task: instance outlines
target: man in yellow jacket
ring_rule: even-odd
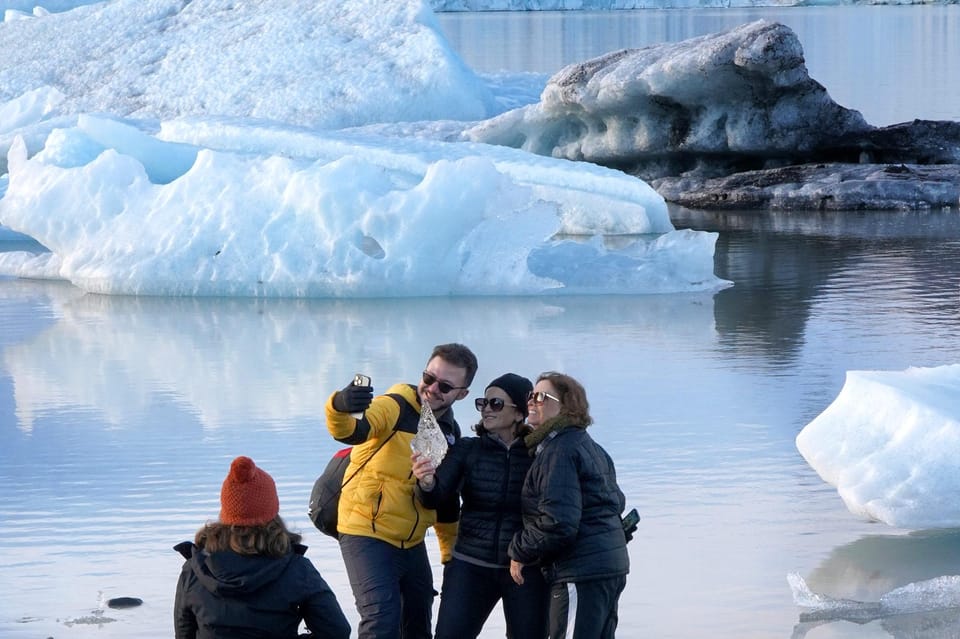
[[[422,402],[428,402],[450,445],[460,437],[460,430],[451,408],[454,402],[466,397],[477,370],[477,359],[467,346],[453,343],[435,346],[418,384],[395,384],[384,394],[374,398],[372,386],[351,384],[329,396],[325,409],[328,430],[335,439],[353,447],[337,514],[341,551],[361,619],[358,631],[358,639],[430,639],[432,633],[433,577],[423,540],[427,527],[435,526],[443,563],[449,559],[456,537],[459,503],[457,499],[434,510],[424,508],[415,497],[410,444],[417,431]]]

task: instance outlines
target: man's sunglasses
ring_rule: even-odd
[[[547,399],[551,399],[560,403],[560,399],[548,393],[541,391],[536,392],[532,391],[527,395],[527,402],[536,405],[543,405]]]
[[[492,412],[500,412],[506,406],[516,407],[516,405],[511,403],[507,403],[503,400],[499,398],[493,398],[489,399],[483,398],[477,398],[475,401],[475,406],[478,411],[482,411],[488,404]]]
[[[467,386],[454,386],[445,381],[441,381],[435,376],[427,371],[423,371],[422,376],[423,383],[430,386],[436,383],[441,393],[446,394],[454,390],[458,390],[468,388]]]

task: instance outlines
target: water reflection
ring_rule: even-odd
[[[806,639],[811,631],[816,630],[811,638],[816,637],[850,636],[901,639],[957,639],[957,629],[960,625],[960,609],[945,609],[931,612],[913,613],[892,616],[866,624],[865,629],[855,633],[850,628],[855,623],[847,621],[825,622],[801,622],[796,624],[791,635],[791,639]],[[877,633],[870,633],[874,628]]]
[[[866,601],[876,601],[885,593],[905,585],[943,575],[960,575],[960,530],[941,530],[937,531],[921,531],[900,535],[870,535],[838,547],[812,572],[807,580],[813,590],[835,597]]]
[[[834,597],[867,602],[876,601],[883,595],[897,588],[943,575],[960,575],[960,530],[940,530],[936,531],[922,531],[901,535],[870,535],[836,548],[811,574],[807,580],[812,590]],[[884,635],[899,639],[954,639],[960,626],[960,609],[951,608],[942,610],[896,615],[867,623],[882,630]],[[800,622],[794,627],[792,639],[801,639],[814,629],[822,626],[837,627],[836,632],[843,632],[843,627],[853,621],[824,621]]]
[[[672,361],[685,344],[709,351],[716,338],[710,294],[620,297],[409,299],[387,300],[281,300],[118,297],[86,295],[66,284],[1,280],[0,315],[3,325],[0,359],[0,477],[7,491],[0,509],[0,569],[7,575],[0,593],[6,607],[30,623],[14,627],[0,619],[0,635],[31,636],[63,630],[60,620],[87,616],[102,589],[110,596],[139,596],[150,604],[130,615],[154,636],[167,634],[173,582],[179,563],[170,548],[217,514],[217,497],[225,466],[236,454],[249,454],[271,468],[281,493],[281,513],[294,529],[312,532],[304,511],[312,480],[336,444],[322,426],[323,403],[358,370],[372,374],[377,389],[417,374],[434,343],[457,340],[472,345],[482,363],[477,379],[488,379],[504,370],[579,369],[600,403],[613,377],[618,396],[636,389],[637,361],[682,374],[683,362]],[[342,592],[349,592],[335,545],[311,538],[311,558]],[[120,622],[93,629],[117,637],[137,635]],[[618,421],[604,414],[605,437],[616,442]],[[469,427],[476,413],[457,407],[462,426]],[[605,412],[615,412],[620,404],[611,400]]]
[[[20,343],[41,332],[56,322],[55,299],[59,297],[81,297],[83,292],[71,286],[61,283],[39,282],[0,278],[0,325],[3,329],[0,333],[0,347]]]
[[[327,394],[358,367],[401,378],[409,376],[411,354],[427,354],[434,343],[447,339],[476,344],[490,362],[508,358],[484,333],[489,326],[501,326],[515,344],[535,336],[544,342],[569,342],[569,334],[585,327],[581,348],[594,340],[610,344],[651,330],[679,343],[714,338],[710,295],[573,298],[440,298],[385,300],[280,300],[118,297],[79,294],[70,286],[55,286],[18,298],[22,283],[3,282],[0,287],[15,303],[3,305],[4,320],[21,329],[4,332],[3,367],[13,381],[18,429],[33,432],[38,414],[56,409],[96,410],[110,427],[123,428],[141,420],[144,413],[163,395],[193,415],[203,430],[216,430],[226,424],[254,420],[281,430],[290,422],[320,415]],[[349,362],[340,356],[346,343],[352,345]]]
[[[671,206],[671,216],[676,226],[720,232],[715,254],[716,276],[736,282],[734,286],[719,292],[715,298],[716,325],[721,346],[732,357],[761,354],[771,366],[782,368],[794,365],[808,341],[808,324],[816,304],[831,296],[872,299],[867,305],[888,306],[919,323],[929,323],[932,337],[943,330],[943,323],[960,326],[960,263],[955,258],[960,248],[960,216],[956,211],[847,213],[793,212],[706,212]]]

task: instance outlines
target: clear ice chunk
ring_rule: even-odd
[[[428,403],[424,400],[418,425],[418,430],[411,443],[411,449],[415,452],[430,459],[434,467],[438,466],[447,452],[448,446],[447,440],[438,423]]]

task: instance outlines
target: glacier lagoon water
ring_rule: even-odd
[[[816,592],[868,601],[904,584],[960,571],[960,531],[902,531],[856,520],[800,457],[793,439],[840,391],[846,370],[933,366],[960,362],[960,265],[960,218],[956,211],[897,213],[711,213],[673,208],[675,226],[719,231],[716,272],[736,285],[712,295],[346,300],[173,299],[87,296],[65,284],[0,279],[0,526],[0,637],[170,637],[174,586],[181,562],[171,548],[217,514],[219,485],[233,456],[247,453],[275,475],[281,494],[281,515],[306,536],[310,556],[333,586],[351,620],[357,619],[336,545],[311,528],[305,512],[311,481],[336,447],[320,418],[327,394],[364,371],[378,388],[416,377],[432,344],[456,339],[474,347],[482,363],[473,394],[501,371],[567,370],[585,382],[595,419],[594,436],[613,454],[628,501],[643,517],[630,548],[633,570],[621,602],[620,637],[692,638],[956,636],[957,620],[939,615],[911,615],[893,622],[801,624],[787,584],[786,573],[799,572]],[[511,70],[545,72],[604,51],[715,31],[759,17],[781,20],[798,30],[813,75],[845,106],[860,108],[874,125],[923,117],[957,119],[960,59],[937,34],[957,32],[958,7],[839,7],[807,9],[441,16],[441,21],[468,63],[485,72],[507,67],[480,58],[528,49],[509,58]],[[898,63],[914,65],[894,78],[880,61],[905,40],[911,49]],[[98,610],[100,599],[139,596],[145,605],[127,610]],[[833,60],[836,88],[816,69],[815,60]],[[495,612],[482,636],[503,637],[504,625]],[[456,412],[465,427],[477,417],[466,402]],[[945,73],[926,85],[921,79],[942,64]],[[876,29],[899,39],[878,40]],[[798,23],[819,39],[812,44]],[[841,84],[852,96],[838,99]]]

